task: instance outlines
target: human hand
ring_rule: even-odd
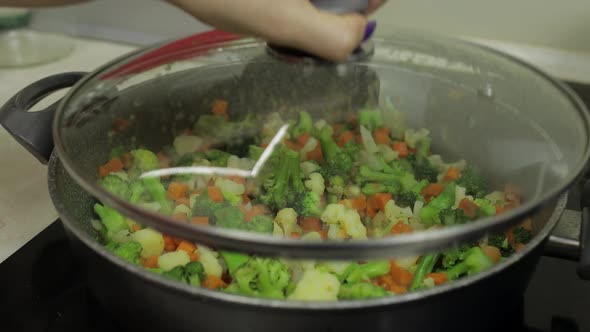
[[[361,42],[365,38],[372,33],[375,27],[375,22],[369,23],[366,16],[370,14],[383,4],[386,0],[369,0],[369,7],[366,13],[360,14],[355,13],[349,14],[337,15],[319,10],[308,0],[167,0],[202,21],[216,28],[229,32],[258,37],[275,44],[302,50],[333,61],[341,61],[347,58],[350,54]]]

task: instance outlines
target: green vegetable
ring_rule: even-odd
[[[121,145],[119,145],[112,148],[109,155],[109,159],[111,159],[119,157],[125,153],[125,150],[123,146]]]
[[[206,277],[203,267],[201,263],[197,262],[190,262],[183,266],[179,265],[167,271],[162,271],[160,274],[170,279],[185,283],[195,287],[200,287],[202,280]]]
[[[138,242],[134,241],[128,241],[120,243],[111,242],[105,247],[116,255],[125,260],[134,264],[139,264],[140,255],[142,248]]]
[[[488,245],[493,246],[499,249],[501,253],[502,257],[507,257],[514,253],[514,249],[510,246],[507,238],[505,234],[503,233],[497,233],[499,234],[495,234],[488,237]]]
[[[359,168],[359,172],[357,176],[357,182],[363,183],[370,182],[376,183],[380,183],[388,187],[390,191],[394,188],[398,187],[402,190],[410,190],[414,188],[418,183],[412,174],[412,173],[395,170],[394,173],[386,173],[378,171],[374,171],[370,169],[365,165],[361,165]]]
[[[515,227],[513,230],[514,239],[515,243],[521,243],[525,244],[529,242],[531,240],[532,236],[532,232],[522,227]]]
[[[348,178],[354,165],[354,160],[352,156],[355,150],[352,150],[344,148],[340,148],[333,139],[331,127],[326,126],[316,132],[316,137],[320,143],[324,159],[320,172],[324,177],[329,179],[334,176],[340,176],[343,178]]]
[[[456,186],[454,182],[450,182],[452,183],[447,184],[445,188],[441,194],[432,200],[427,204],[420,210],[419,215],[423,223],[427,226],[431,226],[436,223],[440,223],[439,217],[439,213],[443,210],[448,208],[454,205],[455,201],[455,188]]]
[[[192,216],[206,216],[210,218],[210,219],[215,218],[215,212],[226,206],[222,203],[215,202],[210,199],[206,191],[203,191],[200,195],[196,197],[192,210]],[[213,223],[216,220],[212,220]]]
[[[490,216],[494,216],[496,213],[496,207],[489,200],[480,198],[476,198],[475,200],[474,198],[474,203],[479,206],[479,211],[481,215],[486,217]]]
[[[414,169],[414,173],[417,180],[426,180],[431,183],[437,182],[438,171],[436,167],[434,167],[426,157],[422,157],[417,155],[415,160]]]
[[[224,228],[240,229],[244,226],[241,225],[244,224],[244,215],[237,207],[229,206],[225,206],[214,212],[216,222],[216,226]]]
[[[414,271],[414,276],[410,285],[409,290],[416,290],[421,286],[423,281],[426,276],[433,271],[434,267],[440,256],[439,252],[433,254],[429,254],[422,256],[415,272]]]
[[[142,180],[144,186],[144,190],[150,195],[152,199],[160,205],[160,212],[166,214],[171,214],[174,208],[173,203],[167,196],[166,189],[159,179],[154,177],[146,178]]]
[[[455,209],[451,208],[446,208],[441,210],[439,214],[439,219],[441,223],[446,226],[463,224],[469,221],[470,219],[464,212],[463,210],[459,208]]]
[[[473,246],[468,244],[464,244],[457,247],[451,248],[444,251],[442,255],[442,266],[447,269],[452,267],[463,260],[465,256],[465,252],[469,250]]]
[[[393,294],[380,287],[366,282],[358,282],[356,283],[350,283],[342,284],[339,289],[338,298],[345,300],[354,300],[372,298],[378,298]]]
[[[254,145],[250,145],[248,148],[248,158],[255,161],[258,160],[264,151],[264,148],[259,146]]]
[[[384,124],[381,114],[378,110],[361,110],[358,117],[359,125],[363,126],[372,132],[373,131],[383,126]]]
[[[116,196],[122,199],[127,200],[130,198],[131,194],[129,184],[127,181],[116,175],[111,173],[99,181],[99,184],[105,189]]]
[[[271,217],[263,215],[254,216],[250,222],[244,223],[242,229],[255,232],[262,233],[272,233],[274,224],[273,225],[273,220]]]
[[[483,198],[486,194],[487,188],[487,184],[485,180],[481,175],[477,169],[472,166],[467,166],[461,173],[460,177],[457,181],[457,185],[463,186],[466,190],[466,194],[474,196],[476,198]]]
[[[144,149],[138,149],[130,152],[133,158],[131,166],[128,172],[131,179],[136,179],[142,174],[146,172],[158,169],[160,166],[159,161],[156,155],[152,152],[148,150]]]
[[[221,150],[215,149],[210,149],[206,151],[205,150],[204,154],[206,158],[210,161],[212,165],[216,166],[223,167],[227,166],[227,162],[231,154],[227,152]]]
[[[311,117],[308,112],[302,111],[299,114],[299,119],[297,123],[293,126],[292,127],[290,131],[291,133],[291,137],[295,138],[306,132],[310,132],[312,130],[313,126],[313,122]]]
[[[338,279],[332,274],[328,272],[315,269],[306,269],[301,278],[290,295],[289,294],[289,299],[295,300],[312,301],[333,301],[337,300],[340,286]]]
[[[291,276],[287,266],[280,261],[268,258],[260,258],[256,257],[251,259],[236,270],[232,282],[225,291],[250,296],[279,299],[285,298],[285,291],[291,280]]]
[[[114,234],[124,230],[129,230],[129,227],[124,217],[115,210],[97,203],[94,206],[94,210],[96,214],[101,218],[101,222],[105,229],[103,235],[107,241],[111,240]]]
[[[251,258],[247,255],[235,252],[224,251],[220,251],[220,255],[224,260],[228,268],[230,276],[234,277],[236,270],[249,261]]]
[[[347,268],[343,274],[345,276],[345,280],[349,283],[351,283],[363,281],[367,281],[371,278],[378,277],[389,273],[391,265],[389,261],[376,261],[363,264],[351,264],[349,268]]]
[[[480,247],[476,246],[464,252],[464,259],[462,262],[455,265],[446,271],[447,276],[448,280],[454,280],[465,274],[469,275],[483,271],[493,266],[494,264],[492,260],[488,257]]]

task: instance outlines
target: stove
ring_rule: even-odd
[[[98,331],[122,332],[126,330],[115,322],[96,301],[88,290],[85,279],[85,272],[75,261],[61,223],[58,219],[0,265],[0,330],[14,332],[61,331],[91,332]],[[576,274],[576,262],[558,258],[543,257],[540,262],[515,316],[498,318],[506,321],[507,330],[517,332],[575,332],[590,331],[590,282],[579,280]],[[581,183],[571,188],[567,209],[559,225],[579,225],[580,213]],[[590,85],[568,83],[579,95],[590,106]],[[559,226],[556,232],[560,232]]]

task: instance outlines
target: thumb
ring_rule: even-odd
[[[290,13],[286,14],[281,27],[281,34],[276,35],[277,40],[269,40],[292,48],[299,49],[323,58],[334,61],[343,61],[359,46],[365,37],[366,33],[370,34],[374,29],[374,23],[368,24],[366,17],[358,14],[337,15],[317,10],[313,5],[306,1],[307,5],[301,5],[294,11],[291,7]]]

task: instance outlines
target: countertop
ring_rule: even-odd
[[[0,164],[0,232],[0,262],[4,261],[10,255],[40,232],[58,217],[48,194],[47,183],[46,167],[41,164],[14,140],[4,129],[0,127]],[[75,50],[66,57],[51,63],[35,66],[11,69],[0,68],[0,105],[4,103],[22,88],[43,77],[62,72],[73,71],[89,71],[109,61],[134,49],[134,46],[85,39],[73,38]],[[47,101],[39,103],[38,108],[49,104],[50,100],[58,99],[49,97]]]

